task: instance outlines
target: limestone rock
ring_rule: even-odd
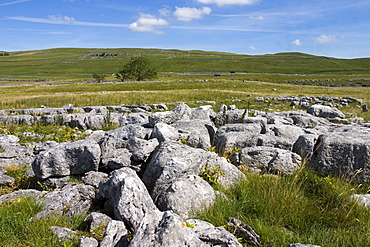
[[[71,229],[65,227],[55,226],[51,226],[50,228],[53,233],[57,236],[60,241],[65,241],[72,240],[77,234],[76,232],[71,230]]]
[[[158,185],[170,183],[174,180],[182,176],[189,175],[198,175],[201,171],[202,166],[204,162],[204,150],[199,149],[195,149],[185,145],[178,142],[162,142],[159,146],[153,153],[151,158],[143,175],[142,179],[147,188],[151,189]]]
[[[248,146],[253,146],[257,145],[256,137],[262,132],[262,126],[258,123],[252,123],[250,124],[228,124],[219,128],[215,135],[214,144],[218,153],[222,153],[230,151],[234,148],[242,148]]]
[[[162,185],[154,188],[152,193],[152,197],[154,201],[158,208],[162,211],[172,210],[172,211],[180,216],[185,219],[189,217],[192,213],[196,211],[200,211],[212,204],[216,196],[214,191],[212,187],[205,181],[201,178],[197,176],[193,175],[188,175],[190,176],[185,176],[178,179],[169,184]]]
[[[116,219],[124,221],[131,229],[137,229],[141,221],[145,216],[149,212],[157,209],[150,196],[145,186],[137,175],[135,171],[129,168],[125,167],[118,170],[113,171],[108,178],[101,182],[99,186],[99,190],[98,199],[102,199],[106,198],[113,207],[113,212]]]
[[[191,228],[187,227],[181,218],[175,214],[169,211],[162,212],[155,210],[148,213],[143,219],[137,229],[130,243],[130,247],[155,247],[159,246],[163,247],[184,246],[190,247],[192,246],[203,247],[210,246],[199,239]]]
[[[14,178],[4,174],[0,175],[0,186],[6,185],[10,185],[10,184],[15,182],[15,179]]]
[[[20,145],[19,142],[19,138],[15,136],[11,135],[6,135],[0,134],[0,147],[2,150],[2,152],[0,152],[0,167],[4,167],[12,165],[29,165],[33,162],[34,156],[32,148]]]
[[[165,123],[157,123],[154,127],[151,138],[158,138],[156,139],[160,142],[169,141],[171,140],[176,141],[179,139],[179,135],[176,129],[173,127]]]
[[[308,165],[324,175],[329,175],[344,176],[348,178],[355,179],[365,182],[370,181],[370,144],[368,140],[370,140],[370,129],[365,127],[355,126],[344,126],[324,135],[320,135],[315,145],[313,154]]]
[[[89,229],[91,231],[95,229],[104,225],[105,227],[103,228],[106,228],[107,224],[113,220],[108,216],[105,214],[97,212],[93,212],[87,216],[85,220],[86,221],[88,221]]]
[[[214,127],[213,123],[209,120],[182,120],[177,122],[173,125],[179,133],[180,139],[185,140],[187,145],[198,148],[207,149],[211,147],[211,140],[213,139],[214,131]]]
[[[223,246],[236,247],[240,247],[242,246],[238,241],[236,237],[231,233],[227,231],[226,231],[224,227],[216,227],[210,223],[197,219],[190,219],[185,221],[194,226],[194,228],[193,229],[198,238],[204,242],[209,244],[212,246]]]
[[[92,237],[88,237],[84,236],[79,239],[78,247],[97,247],[99,246],[99,242],[94,238]]]
[[[70,184],[61,189],[56,190],[49,192],[43,197],[42,202],[44,205],[44,209],[40,212],[35,215],[34,218],[37,219],[48,217],[55,213],[61,215],[65,215],[70,217],[77,214],[82,214],[87,213],[91,206],[93,198],[95,198],[95,190],[92,186],[80,184]]]
[[[314,105],[310,106],[307,110],[307,113],[311,114],[318,117],[327,118],[345,118],[345,116],[342,112],[335,108],[333,108],[329,106],[320,105],[316,104],[318,105]]]
[[[314,151],[314,147],[317,139],[319,137],[316,135],[309,134],[305,135],[301,135],[293,145],[292,151],[297,154],[301,156],[302,159],[310,158],[312,155]]]
[[[129,242],[126,235],[127,235],[127,231],[124,223],[121,221],[112,220],[107,224],[104,237],[100,243],[99,247],[114,247],[118,246],[122,247],[129,246]]]
[[[74,175],[79,175],[89,171],[97,171],[99,165],[101,152],[99,144],[92,142],[83,140],[70,143],[62,143],[53,147],[47,151],[40,153],[36,158],[32,164],[33,169],[37,177],[43,179],[51,177],[56,177]]]
[[[90,185],[91,185],[96,188],[100,187],[99,186],[99,183],[104,179],[108,177],[108,174],[101,172],[91,171],[86,173],[85,174],[82,178],[81,178],[84,183]]]
[[[295,171],[299,170],[301,163],[301,157],[298,155],[290,151],[271,147],[251,147],[242,149],[239,155],[239,160],[234,160],[237,165],[242,166],[255,172],[279,173],[286,174],[291,174]]]
[[[4,203],[5,202],[10,202],[14,199],[19,198],[25,198],[30,197],[38,199],[40,199],[48,192],[44,191],[40,191],[32,189],[27,189],[29,190],[21,190],[15,191],[11,193],[3,195],[0,196],[0,204]]]
[[[367,207],[365,208],[370,208],[370,194],[355,194],[350,197],[352,198],[356,201],[357,201],[358,204]]]
[[[215,153],[200,149],[192,148],[178,142],[163,142],[154,152],[143,175],[143,181],[149,190],[150,190],[157,186],[170,183],[178,178],[189,175],[200,175],[203,168],[208,167],[213,168],[214,166],[220,169],[224,174],[218,178],[218,183],[222,186],[228,187],[242,177],[244,177],[244,174],[238,170],[235,166],[227,162],[226,158],[220,157]]]

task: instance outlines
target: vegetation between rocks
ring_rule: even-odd
[[[236,230],[226,224],[228,217],[234,217],[240,219],[254,229],[261,237],[262,246],[284,246],[294,242],[300,242],[316,244],[323,246],[370,246],[370,211],[359,205],[349,197],[355,193],[367,193],[370,188],[370,184],[359,184],[339,178],[329,177],[323,177],[306,168],[302,168],[299,172],[289,176],[281,176],[246,173],[247,179],[241,181],[233,187],[228,189],[220,189],[224,193],[218,197],[213,205],[204,212],[196,214],[198,218],[208,221],[216,226],[223,225],[230,231],[238,234]],[[90,236],[97,233],[87,231],[84,222],[85,215],[81,215],[72,219],[62,216],[54,216],[47,219],[31,221],[29,220],[33,215],[42,210],[42,206],[33,199],[16,199],[11,203],[4,203],[0,207],[0,246],[77,246],[77,238],[71,241],[60,242],[48,227],[55,225],[67,227],[78,232],[78,236]],[[13,189],[27,188],[30,182],[23,176],[25,167],[13,167],[7,169],[9,174],[15,177],[17,185]],[[244,246],[250,246],[243,235],[238,235],[239,239]]]
[[[219,196],[213,206],[204,213],[200,213],[198,217],[215,225],[225,225],[229,217],[236,217],[252,227],[261,237],[262,246],[286,246],[290,243],[302,243],[328,246],[370,246],[370,211],[354,202],[349,196],[355,193],[367,193],[370,186],[345,181],[344,179],[331,177],[321,177],[308,169],[304,168],[292,176],[281,176],[247,173],[247,179],[241,181],[234,187],[223,191],[226,195]],[[249,246],[247,242],[243,239],[245,246]]]

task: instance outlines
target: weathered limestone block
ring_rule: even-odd
[[[95,142],[83,140],[70,143],[61,143],[44,152],[41,153],[37,156],[32,164],[33,169],[37,177],[43,179],[51,177],[57,177],[83,174],[90,171],[97,171],[100,162],[101,150],[99,145]]]

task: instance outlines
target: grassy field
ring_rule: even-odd
[[[218,104],[235,98],[244,99],[250,94],[254,96],[285,95],[293,96],[302,95],[312,96],[316,95],[351,96],[364,99],[368,103],[370,95],[368,88],[329,88],[292,85],[306,83],[313,85],[320,83],[341,83],[356,82],[367,83],[370,79],[370,58],[348,60],[314,56],[300,53],[283,53],[259,56],[253,56],[216,52],[170,50],[148,49],[105,49],[62,48],[45,50],[12,52],[7,56],[0,56],[0,79],[1,109],[12,108],[37,107],[42,105],[59,106],[70,103],[78,105],[123,104],[130,104],[139,102],[148,103],[159,103],[163,102],[172,103],[179,101],[190,102],[204,100],[213,100]],[[108,81],[115,81],[111,74],[118,72],[131,56],[146,55],[160,74],[156,81],[142,82],[78,84],[92,80],[92,73],[105,74]],[[210,72],[206,74],[183,73],[181,72]],[[274,87],[278,91],[270,91]]]

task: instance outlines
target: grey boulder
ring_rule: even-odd
[[[0,186],[4,185],[8,185],[14,182],[15,182],[15,179],[14,178],[7,175],[6,176],[7,171],[1,168],[0,169]]]
[[[94,238],[92,237],[88,237],[84,236],[79,239],[78,247],[97,247],[99,246],[99,242]]]
[[[185,222],[177,215],[169,211],[161,212],[158,210],[154,210],[146,214],[146,215],[142,220],[135,233],[130,243],[129,247],[156,247],[158,246],[165,247],[182,246],[191,247],[195,246],[200,247],[210,246],[199,239],[195,233],[192,228],[186,226]]]
[[[154,125],[153,131],[151,137],[151,138],[155,138],[160,142],[169,141],[171,140],[176,141],[179,139],[179,135],[177,130],[173,127],[172,126],[165,123],[158,123]]]
[[[97,143],[89,141],[82,140],[77,142],[59,144],[46,151],[41,153],[37,156],[32,164],[33,169],[37,177],[43,179],[51,177],[57,177],[83,174],[90,171],[97,171],[99,165],[101,153],[100,147]]]
[[[256,172],[291,174],[299,169],[301,165],[301,157],[298,155],[290,151],[272,147],[254,147],[246,148],[242,149],[240,153],[235,155],[232,159],[235,163],[235,165],[242,166],[247,169]]]
[[[197,219],[190,219],[185,222],[193,227],[193,230],[198,238],[211,246],[221,246],[236,247],[240,247],[242,246],[238,241],[236,237],[231,233],[227,231],[224,227],[216,227],[210,223],[208,222]]]
[[[125,222],[113,220],[106,225],[104,237],[100,243],[99,247],[124,247],[129,245],[129,242],[127,238],[127,230],[124,223]]]
[[[189,175],[200,175],[203,169],[207,167],[211,169],[215,167],[222,171],[222,176],[219,176],[217,182],[222,186],[228,187],[244,176],[244,174],[238,170],[235,166],[227,162],[225,158],[219,156],[215,153],[206,151],[201,149],[193,148],[178,142],[162,142],[154,152],[144,172],[142,180],[150,191],[153,188],[163,184],[168,184],[181,177]]]
[[[201,172],[202,166],[204,162],[204,150],[199,149],[195,149],[186,145],[182,144],[178,142],[172,142],[170,141],[161,143],[158,147],[153,153],[151,158],[144,172],[142,179],[147,188],[152,189],[156,186],[163,184],[167,184],[182,176],[191,175],[197,175]]]
[[[15,179],[14,178],[4,174],[0,175],[0,186],[6,185],[10,185],[10,184],[15,182]]]
[[[228,124],[219,128],[216,133],[214,139],[214,144],[218,153],[223,153],[231,151],[234,148],[242,148],[248,146],[253,146],[257,145],[257,137],[265,131],[262,127],[260,123],[250,123],[244,124],[238,123],[240,124]]]
[[[99,187],[99,183],[104,179],[108,177],[108,174],[101,172],[94,171],[90,171],[90,172],[85,173],[83,177],[81,177],[82,181],[86,184],[88,185],[92,185],[93,187],[98,188]]]
[[[19,142],[19,138],[15,136],[11,135],[6,135],[0,134],[0,147],[2,150],[2,152],[0,152],[0,167],[4,167],[12,165],[29,165],[33,162],[34,156],[32,148],[20,145]]]
[[[27,189],[29,190],[21,190],[15,191],[11,193],[3,195],[0,196],[0,204],[4,203],[5,202],[10,202],[15,199],[20,198],[26,198],[30,197],[34,198],[38,200],[44,196],[47,192],[45,191],[40,191],[32,189]]]
[[[162,185],[155,188],[152,193],[152,197],[154,201],[158,208],[162,211],[172,210],[172,211],[180,216],[185,219],[192,215],[192,213],[203,210],[207,207],[211,206],[216,197],[215,193],[213,189],[206,181],[199,177],[195,175],[188,175],[190,176],[185,176],[178,179],[169,184]]]
[[[367,208],[370,208],[370,194],[355,194],[350,197],[355,200],[358,204]]]
[[[124,167],[111,173],[109,177],[100,183],[99,188],[98,199],[102,200],[104,198],[108,200],[108,204],[113,206],[113,212],[116,219],[124,221],[131,229],[137,229],[141,221],[145,216],[149,212],[157,209],[145,186],[140,179],[134,170],[127,167]]]
[[[61,241],[69,241],[73,239],[73,238],[77,236],[77,232],[73,231],[70,229],[65,227],[55,226],[51,226],[50,229],[58,238]]]
[[[92,204],[92,201],[95,197],[95,191],[94,187],[88,185],[80,184],[70,184],[60,189],[49,192],[42,198],[41,202],[44,206],[43,210],[35,215],[34,218],[37,219],[48,217],[55,213],[61,215],[65,215],[71,217],[75,215],[87,213],[90,208]]]
[[[182,120],[178,121],[173,125],[178,132],[181,139],[185,141],[187,145],[198,148],[207,149],[211,147],[211,141],[215,132],[215,128],[213,123],[209,120]]]
[[[313,154],[309,162],[309,166],[316,170],[324,175],[330,175],[343,176],[347,178],[354,179],[364,182],[370,181],[370,129],[365,127],[355,126],[343,126],[330,133],[324,135],[320,135],[315,145]]]
[[[309,107],[308,106],[307,113],[308,113],[318,117],[327,118],[345,118],[345,115],[340,111],[338,109],[327,106],[317,104]]]

